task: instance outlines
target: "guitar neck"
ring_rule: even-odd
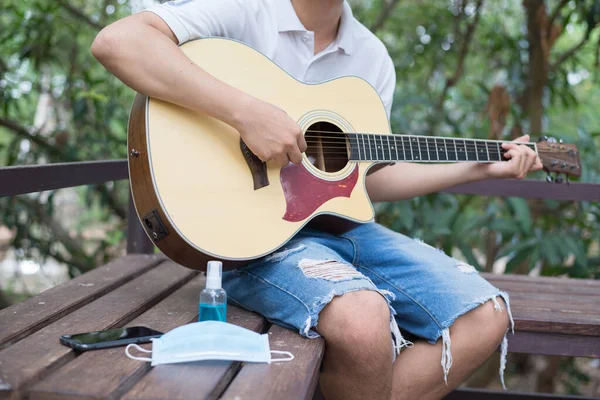
[[[424,136],[367,134],[361,133],[346,134],[350,145],[350,160],[359,161],[386,162],[434,162],[438,163],[469,162],[486,162],[509,161],[504,156],[505,150],[500,146],[507,141],[469,139],[447,138]],[[522,143],[533,149],[537,154],[537,147],[535,143]]]

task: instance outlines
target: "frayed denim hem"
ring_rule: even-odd
[[[444,380],[447,386],[447,378],[452,365],[451,342],[449,329],[456,319],[489,301],[493,302],[495,311],[502,311],[504,310],[496,298],[501,297],[505,302],[511,326],[510,329],[514,335],[514,321],[512,315],[508,293],[499,291],[491,296],[487,296],[475,302],[465,309],[443,324],[435,339],[428,342],[435,344],[442,337],[442,347],[441,364],[444,374]],[[509,329],[507,329],[500,347],[501,355],[499,373],[502,386],[506,390],[504,375],[506,364],[506,360],[508,349],[508,343],[507,336]]]

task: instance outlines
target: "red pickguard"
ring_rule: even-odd
[[[280,176],[280,180],[282,185],[286,202],[286,212],[282,219],[292,222],[298,222],[304,220],[309,216],[323,204],[331,199],[338,197],[350,197],[351,194],[358,180],[358,167],[356,166],[350,175],[338,181],[330,181],[322,179],[313,175],[301,164],[290,164],[282,169]]]

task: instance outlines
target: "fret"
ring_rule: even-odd
[[[445,144],[445,147],[446,151],[447,161],[452,162],[456,161],[457,158],[456,153],[456,147],[454,141],[451,139],[446,139],[444,140]]]
[[[390,144],[389,137],[391,135],[385,135],[387,143],[386,152],[386,160],[391,161],[393,157],[392,156],[392,149]]]
[[[502,153],[501,143],[502,142],[498,141],[495,143],[497,144],[498,160],[498,161],[502,161],[503,160]]]
[[[363,160],[368,160],[367,147],[366,149],[365,135],[362,134],[360,135],[361,137],[363,149]]]
[[[358,160],[362,160],[360,149],[360,135],[354,135],[353,137],[356,141],[356,147],[358,155]],[[351,139],[351,144],[353,144],[353,142]]]
[[[476,158],[476,161],[479,161],[479,157],[477,145],[477,142],[473,140],[471,140],[471,141],[473,145]]]
[[[429,160],[432,161],[438,161],[439,159],[437,156],[435,142],[431,145],[429,141],[435,139],[431,138],[425,137],[425,140],[426,146],[428,150]]]
[[[456,148],[457,148],[457,161],[468,161],[466,150],[466,145],[464,141],[465,140],[454,139]]]
[[[463,140],[466,156],[466,161],[477,161],[477,153],[476,146],[473,140]]]
[[[413,137],[408,137],[409,144],[411,155],[411,161],[419,160],[419,158],[417,154],[415,157],[415,153],[419,150],[416,147],[416,139]]]
[[[394,141],[394,145],[393,147],[395,151],[396,155],[396,160],[399,161],[400,161],[398,150],[398,146],[397,142],[396,138],[397,139],[395,135],[392,135],[393,141]]]
[[[406,158],[406,154],[404,142],[404,136],[401,136],[400,138],[402,146],[403,155],[404,157],[404,161],[408,161],[407,156]]]
[[[476,139],[475,143],[477,154],[478,161],[484,161],[482,162],[490,161],[489,156],[486,151],[487,147],[487,143],[485,141],[477,140]]]
[[[438,151],[438,160],[441,161],[448,161],[447,147],[445,139],[439,139],[435,139],[436,144],[436,148]]]
[[[423,160],[423,156],[421,151],[421,147],[420,145],[421,141],[420,138],[415,138],[417,145],[418,151],[418,155],[419,153],[418,159],[422,161]]]
[[[366,134],[365,137],[367,138],[367,142],[369,147],[369,160],[373,160],[373,156],[372,151],[371,141],[370,136],[372,135]]]
[[[377,136],[375,135],[370,135],[373,141],[373,149],[375,153],[375,160],[379,161],[379,157],[377,140]]]
[[[437,161],[440,161],[439,152],[437,142],[437,138],[435,138],[433,139],[435,148]]]
[[[487,156],[487,160],[490,161],[491,161],[491,159],[489,153],[489,142],[486,142],[485,144]]]
[[[425,137],[419,137],[418,136],[417,141],[419,148],[419,152],[421,157],[421,161],[430,161],[430,160],[426,139]]]

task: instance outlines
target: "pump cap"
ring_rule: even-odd
[[[211,289],[220,289],[222,282],[222,262],[218,261],[208,261],[207,271],[206,288]]]

